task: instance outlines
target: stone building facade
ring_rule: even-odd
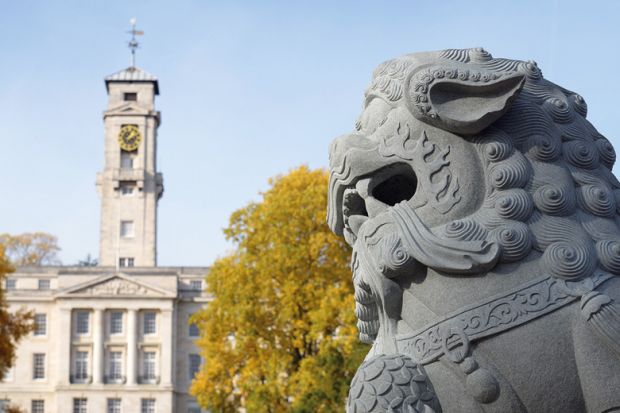
[[[196,326],[188,323],[189,317],[211,299],[204,292],[203,280],[208,267],[156,267],[157,204],[163,192],[163,179],[156,166],[157,130],[161,117],[154,104],[160,87],[155,77],[136,67],[130,67],[105,78],[109,101],[104,117],[104,169],[97,175],[96,186],[101,198],[100,261],[98,266],[20,267],[6,279],[7,298],[11,311],[25,306],[35,312],[35,331],[19,343],[15,365],[0,385],[0,407],[9,403],[19,405],[30,413],[197,413],[202,411],[187,391],[201,361],[195,341],[199,334]]]

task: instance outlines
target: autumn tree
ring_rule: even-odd
[[[3,288],[5,279],[7,274],[13,271],[13,267],[9,262],[5,254],[4,246],[0,243],[0,380],[3,378],[7,371],[13,364],[15,357],[15,352],[18,341],[33,329],[32,320],[33,314],[25,310],[20,310],[14,313],[9,312]]]
[[[60,250],[56,236],[42,232],[37,232],[33,233],[25,233],[17,235],[12,235],[5,233],[0,235],[0,244],[4,245],[6,255],[12,264],[18,266],[26,266],[59,265],[60,263],[57,254]]]
[[[358,342],[355,324],[353,293],[349,263],[351,250],[343,241],[332,234],[326,225],[327,175],[325,171],[301,167],[273,180],[261,200],[233,213],[224,235],[236,246],[234,252],[216,261],[207,276],[208,290],[215,299],[191,319],[200,326],[201,336],[198,342],[205,362],[193,382],[191,390],[203,407],[220,412],[237,412],[240,407],[249,412],[342,412],[350,382],[368,347]]]

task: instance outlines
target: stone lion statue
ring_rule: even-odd
[[[331,145],[328,224],[335,233],[343,236],[353,248],[352,269],[360,340],[374,345],[351,383],[347,412],[620,412],[620,184],[611,171],[616,156],[611,143],[586,120],[587,106],[582,97],[543,78],[535,62],[494,58],[481,48],[410,54],[384,63],[375,70],[355,132],[337,138]]]

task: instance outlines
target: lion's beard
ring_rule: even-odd
[[[488,271],[497,263],[500,253],[498,244],[486,241],[465,241],[445,238],[435,235],[422,221],[414,209],[406,202],[401,202],[388,210],[382,217],[369,220],[361,226],[353,248],[352,268],[360,339],[364,342],[373,342],[377,336],[381,336],[383,345],[388,347],[395,346],[396,323],[400,317],[402,301],[402,290],[394,280],[415,270],[416,266],[422,265],[441,272],[456,274],[473,274]]]

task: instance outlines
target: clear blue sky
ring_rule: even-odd
[[[267,179],[304,163],[313,168],[326,166],[329,140],[352,129],[373,68],[382,61],[409,52],[450,48],[483,46],[496,56],[536,60],[547,78],[583,95],[589,106],[589,120],[618,147],[619,142],[618,73],[620,66],[620,2],[578,1],[279,1],[218,2],[192,1],[81,0],[77,1],[1,1],[0,11],[0,232],[46,231],[58,235],[64,264],[72,264],[89,253],[98,255],[99,201],[94,185],[96,172],[102,168],[103,131],[102,114],[107,99],[102,77],[128,66],[127,35],[128,19],[135,16],[145,33],[136,63],[159,77],[161,94],[156,103],[164,118],[159,133],[159,165],[166,187],[159,214],[159,265],[207,265],[230,249],[221,232],[231,212],[257,197],[267,186]]]

